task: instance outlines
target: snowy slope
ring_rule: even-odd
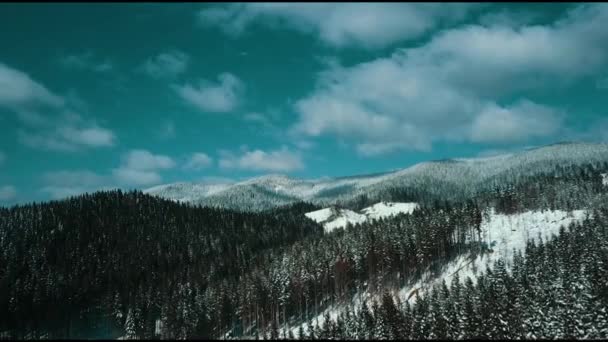
[[[170,199],[198,204],[249,210],[260,210],[301,201],[307,201],[324,206],[334,205],[338,201],[350,201],[364,194],[373,199],[382,200],[381,193],[387,189],[413,187],[434,190],[440,186],[471,192],[477,185],[492,186],[501,180],[496,177],[505,176],[517,177],[552,170],[555,165],[572,165],[600,161],[608,161],[608,144],[568,143],[556,144],[515,153],[483,158],[466,158],[426,162],[404,169],[380,174],[333,178],[305,179],[295,179],[282,175],[268,175],[239,182],[218,184],[196,183],[179,183],[159,186],[145,190],[144,192]]]
[[[404,301],[408,299],[413,302],[416,297],[409,297],[416,288],[420,294],[431,288],[433,284],[440,283],[444,279],[448,285],[457,272],[462,283],[468,275],[474,281],[476,271],[485,271],[487,265],[491,265],[502,256],[507,262],[507,266],[510,266],[513,258],[513,249],[524,251],[527,240],[536,240],[540,235],[544,241],[551,239],[552,235],[557,235],[561,226],[567,226],[573,222],[582,221],[587,214],[585,210],[576,210],[571,212],[557,211],[532,211],[511,215],[497,214],[492,211],[484,219],[481,226],[482,238],[493,252],[477,257],[473,260],[467,255],[459,257],[447,265],[440,275],[433,277],[428,274],[423,279],[412,286],[404,288],[400,291],[400,298]]]
[[[507,259],[507,266],[510,267],[513,256],[513,249],[523,250],[528,239],[536,239],[540,235],[544,241],[550,240],[553,235],[557,235],[561,226],[567,226],[571,223],[582,221],[588,213],[584,210],[577,210],[569,212],[559,210],[553,211],[531,211],[510,215],[498,214],[491,210],[483,215],[483,220],[481,226],[482,238],[493,251],[482,256],[478,256],[472,261],[469,255],[461,256],[444,266],[443,270],[437,275],[426,274],[413,285],[402,288],[397,294],[403,302],[408,301],[412,304],[416,298],[413,293],[417,292],[421,295],[443,280],[449,285],[454,275],[457,273],[463,283],[468,275],[475,282],[477,272],[485,271],[487,265],[491,265],[500,257]],[[313,319],[311,324],[315,326],[323,326],[325,312],[329,313],[332,320],[336,320],[339,314],[346,308],[343,304],[326,310]],[[354,296],[350,304],[357,310],[362,304],[364,298],[371,298],[370,293],[360,293]],[[288,327],[295,335],[298,331],[299,325]],[[303,326],[305,332],[308,331],[306,322]]]
[[[373,219],[378,219],[396,215],[400,213],[410,214],[418,205],[415,203],[381,202],[372,206],[362,209],[360,214],[351,210],[335,208],[331,207],[307,213],[305,215],[316,222],[322,224],[327,233],[337,228],[341,228],[346,227],[348,223],[353,225]]]

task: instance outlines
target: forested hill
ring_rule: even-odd
[[[190,283],[193,288],[205,288],[211,283],[236,282],[243,271],[264,260],[264,250],[278,249],[311,235],[321,235],[324,229],[312,221],[289,215],[288,207],[279,213],[241,213],[228,210],[193,207],[135,192],[110,191],[83,195],[65,200],[0,209],[0,320],[0,331],[34,331],[34,336],[41,331],[51,331],[58,326],[64,330],[54,332],[60,337],[115,337],[123,331],[123,322],[114,327],[106,318],[121,307],[142,310],[149,317],[158,317],[160,308],[170,302],[178,284]]]

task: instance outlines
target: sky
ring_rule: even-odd
[[[563,141],[606,141],[608,137],[608,4],[344,3],[199,3],[65,4],[1,3],[0,14],[0,205],[44,201],[108,188],[141,189],[172,182],[231,182],[266,174],[282,174],[302,178],[332,177],[381,172],[404,168],[422,161],[459,157],[485,156]]]

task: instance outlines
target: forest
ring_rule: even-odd
[[[320,225],[306,218],[304,213],[320,209],[313,204],[299,203],[260,212],[247,212],[182,204],[134,191],[110,191],[81,195],[64,200],[0,208],[0,337],[23,339],[53,338],[212,339],[239,337],[264,339],[321,338],[352,339],[587,338],[608,338],[608,203],[601,174],[607,171],[605,164],[591,163],[579,166],[561,167],[524,177],[496,179],[473,197],[448,200],[417,187],[386,189],[385,200],[418,202],[422,205],[411,214],[366,222],[326,233]],[[481,254],[490,252],[480,239],[480,225],[485,211],[491,207],[506,215],[529,210],[584,209],[592,214],[584,222],[562,228],[559,235],[547,241],[529,242],[524,251],[516,251],[514,261],[499,260],[472,279],[458,279],[408,301],[400,301],[394,292],[463,253]],[[314,318],[336,304],[350,307],[321,327],[311,324]],[[372,293],[374,299],[361,306],[350,305],[354,297],[363,298],[362,293]],[[357,210],[366,199],[362,198],[355,202],[342,204]],[[296,334],[284,328],[299,325]]]

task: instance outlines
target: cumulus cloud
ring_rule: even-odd
[[[108,60],[101,60],[97,59],[91,51],[89,51],[82,53],[78,54],[74,54],[63,56],[60,60],[61,65],[67,68],[79,70],[86,70],[101,73],[105,73],[113,70],[114,68],[113,64]]]
[[[0,201],[8,201],[12,200],[16,197],[17,193],[16,189],[14,186],[8,185],[4,185],[6,186],[0,186]]]
[[[155,184],[161,182],[162,178],[158,172],[162,170],[170,169],[174,167],[175,163],[172,158],[164,155],[155,155],[147,150],[130,150],[122,159],[120,167],[113,169],[112,174],[119,184],[127,185],[142,186]]]
[[[594,74],[608,63],[608,46],[599,42],[608,40],[608,34],[603,25],[608,19],[608,6],[604,4],[583,5],[568,13],[566,17],[548,26],[525,26],[517,29],[501,25],[488,27],[473,25],[442,31],[425,44],[418,47],[397,50],[392,56],[346,67],[333,63],[319,75],[316,89],[305,97],[296,101],[294,107],[300,118],[292,129],[292,134],[308,136],[332,135],[342,141],[352,142],[360,154],[371,155],[406,149],[423,150],[431,148],[434,141],[522,142],[533,137],[545,137],[560,131],[560,116],[557,112],[530,99],[517,102],[509,106],[498,105],[507,101],[513,103],[513,96],[519,92],[533,89],[559,87]],[[490,129],[492,119],[498,119],[491,128],[504,131],[491,137],[479,130],[483,128]]]
[[[200,170],[204,168],[206,168],[212,165],[213,161],[211,157],[204,153],[193,153],[187,161],[184,166],[185,169],[196,170]]]
[[[141,68],[148,75],[154,78],[172,78],[182,73],[187,69],[190,59],[188,55],[181,51],[177,50],[169,50],[147,60]]]
[[[486,108],[475,118],[472,126],[471,139],[476,142],[497,142],[504,143],[521,141],[528,137],[543,136],[548,136],[557,132],[560,126],[560,121],[561,117],[552,108],[536,104],[526,100],[523,100],[510,107],[504,108],[491,104]]]
[[[100,127],[93,121],[85,119],[78,114],[74,113],[65,113],[59,116],[53,121],[49,120],[39,121],[35,128],[21,129],[17,131],[18,140],[23,144],[30,147],[46,150],[61,151],[77,151],[85,148],[108,147],[114,146],[117,139],[115,135],[111,130]]]
[[[302,169],[304,166],[300,154],[291,151],[284,146],[280,149],[266,152],[258,149],[252,151],[246,150],[240,152],[243,154],[237,155],[228,151],[220,151],[219,167],[225,169],[238,169],[254,171],[288,172]]]
[[[380,3],[248,3],[244,4],[228,4],[205,9],[198,13],[199,22],[205,26],[218,26],[227,34],[235,36],[244,33],[248,27],[255,23],[291,29],[307,34],[314,34],[322,41],[331,46],[338,47],[354,46],[372,49],[384,47],[396,42],[417,38],[442,24],[461,20],[473,9],[481,6],[474,4],[442,4],[422,3],[418,4]]]
[[[182,85],[172,85],[172,87],[183,100],[202,111],[209,112],[229,112],[235,109],[238,105],[240,101],[239,97],[241,96],[244,90],[244,83],[237,77],[230,73],[221,73],[218,77],[216,82],[203,79],[199,81],[197,85],[186,84]]]

